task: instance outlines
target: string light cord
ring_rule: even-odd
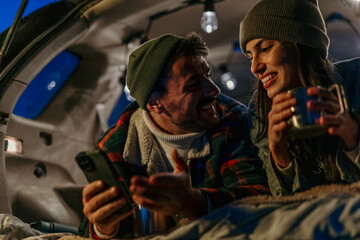
[[[149,40],[148,38],[152,25],[153,21],[162,17],[173,13],[189,7],[192,6],[200,4],[205,4],[205,0],[187,0],[182,3],[184,4],[180,6],[173,9],[167,10],[162,11],[150,16],[149,19],[148,23],[141,39],[141,43],[143,43]],[[225,0],[213,0],[214,3],[223,1]]]

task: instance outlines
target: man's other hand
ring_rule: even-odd
[[[133,194],[132,197],[135,202],[152,211],[155,211],[164,215],[171,215],[180,214],[191,219],[197,218],[207,213],[207,206],[206,199],[203,193],[198,189],[190,187],[188,169],[184,161],[178,156],[177,152],[174,148],[172,152],[172,157],[176,165],[174,172],[161,173],[155,174],[148,178],[141,176],[134,176],[131,180],[130,192]]]

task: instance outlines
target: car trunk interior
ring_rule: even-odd
[[[95,149],[98,138],[108,127],[106,121],[123,91],[124,82],[122,78],[130,49],[127,43],[132,42],[135,48],[140,44],[150,17],[167,9],[173,9],[182,5],[184,1],[172,0],[149,0],[143,1],[123,0],[92,0],[82,1],[71,0],[51,4],[23,19],[11,43],[8,53],[0,64],[0,144],[4,146],[9,139],[15,139],[21,146],[21,152],[15,153],[0,151],[0,212],[11,213],[27,223],[44,220],[78,227],[83,216],[81,198],[82,188],[87,182],[81,170],[76,164],[75,157],[79,152]],[[35,119],[28,119],[14,114],[13,110],[20,96],[38,73],[56,56],[64,50],[80,58],[79,66],[43,111]],[[248,60],[238,52],[230,69],[242,73],[243,78],[241,87],[233,97],[241,101],[248,101],[251,95],[253,81],[250,76]],[[231,56],[232,44],[221,46],[214,43],[223,41],[220,36],[215,40],[205,35],[216,51],[208,58],[213,67],[220,64]],[[145,38],[150,38],[171,31],[168,18],[165,17],[154,23],[156,28]],[[174,19],[189,18],[202,9],[202,5],[194,5],[186,16],[180,12],[174,14]],[[238,32],[234,31],[229,32],[219,29],[224,34],[231,34],[234,40],[238,38]],[[186,35],[187,28],[182,29],[181,21],[178,26],[178,35]],[[244,1],[244,8],[248,9],[258,1]],[[237,27],[243,14],[231,20]],[[4,42],[6,31],[0,35],[0,42]],[[359,55],[360,48],[348,54]],[[220,75],[219,71],[214,70],[214,79]],[[193,21],[199,22],[199,16],[195,16]],[[241,8],[229,0],[236,7],[235,11]],[[225,5],[218,3],[220,8]]]

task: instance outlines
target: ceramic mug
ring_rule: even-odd
[[[290,124],[289,135],[290,135],[296,138],[314,137],[323,134],[327,132],[327,126],[322,126],[316,123],[316,120],[320,118],[325,113],[316,111],[309,111],[307,108],[307,102],[310,100],[319,100],[317,97],[308,95],[307,92],[307,87],[303,87],[290,90],[288,92],[292,94],[292,96],[296,98],[297,104],[291,108],[293,114],[288,123]],[[346,98],[343,87],[337,84],[334,84],[327,88],[330,92],[334,92],[337,97],[340,108],[340,111],[336,114],[341,114],[348,109]]]

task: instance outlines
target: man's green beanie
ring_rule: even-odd
[[[319,9],[317,0],[262,0],[249,11],[243,20],[240,25],[240,45],[245,55],[246,44],[251,40],[257,38],[264,38],[297,43],[303,45],[318,49],[323,57],[326,58],[328,54],[329,40],[326,32],[326,28],[324,20]]]
[[[171,54],[178,44],[184,38],[169,34],[168,34],[155,39],[153,39],[143,44],[131,53],[129,57],[126,79],[127,85],[130,91],[130,95],[135,98],[141,108],[147,110],[146,105],[148,99],[157,82],[160,78],[161,73]]]

